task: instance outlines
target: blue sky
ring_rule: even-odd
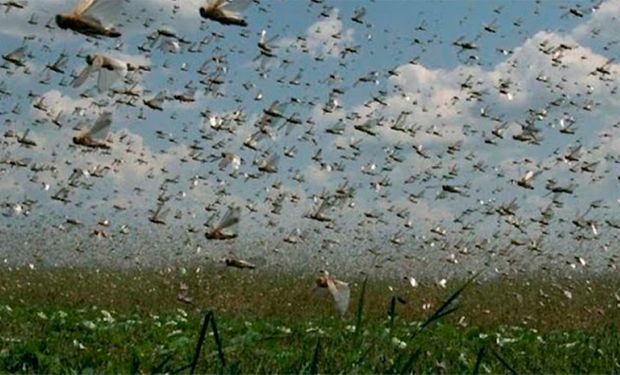
[[[28,47],[27,69],[1,69],[1,80],[11,94],[0,101],[4,129],[21,134],[28,129],[37,146],[28,149],[9,136],[2,139],[4,161],[27,159],[27,169],[1,165],[0,196],[6,215],[0,218],[6,232],[19,238],[45,226],[57,244],[41,258],[44,263],[71,262],[67,244],[82,241],[107,248],[143,240],[135,258],[158,259],[158,248],[167,253],[162,262],[205,256],[198,248],[215,249],[207,257],[226,252],[288,260],[272,249],[299,250],[289,258],[354,264],[371,247],[380,249],[385,258],[406,266],[410,255],[429,263],[478,265],[493,259],[499,270],[514,258],[529,265],[534,243],[542,243],[543,252],[559,268],[575,263],[575,256],[588,257],[588,263],[606,268],[618,234],[618,128],[617,63],[609,64],[610,75],[590,74],[619,53],[613,27],[620,13],[620,2],[390,1],[262,1],[246,9],[247,29],[201,21],[197,5],[187,0],[173,14],[174,1],[126,2],[119,24],[124,36],[118,40],[97,40],[45,26],[51,14],[69,10],[65,2],[45,0],[3,14],[0,37],[3,55],[24,44]],[[108,93],[80,97],[97,80],[91,80],[78,90],[67,86],[69,73],[85,66],[79,52],[102,53],[151,68],[135,79],[142,95],[133,107],[116,103],[123,95]],[[69,146],[77,124],[89,123],[104,111],[113,111],[110,152],[89,152]],[[256,151],[243,147],[244,140],[258,130],[254,125],[272,101],[289,102],[293,97],[303,103],[289,103],[284,114],[302,119],[288,134],[277,125]],[[204,239],[204,223],[233,204],[243,206],[239,239],[215,244]],[[165,27],[195,43],[209,37],[201,52],[192,53],[187,46],[175,55],[154,47],[149,54],[137,49],[154,30]],[[328,211],[334,222],[328,225],[306,218],[326,195],[332,197],[343,182],[356,189],[352,198]],[[50,197],[66,185],[73,169],[90,170],[97,165],[109,168],[102,178],[85,176],[81,187],[71,188],[71,202],[64,204]],[[215,92],[199,82],[204,77],[196,73],[204,61],[224,54],[224,82]],[[165,88],[168,95],[181,93],[189,82],[198,89],[193,104],[167,100],[161,113],[141,104]],[[217,119],[227,121],[240,109],[245,115],[232,132],[212,129],[200,113],[207,110]],[[161,193],[167,197],[168,225],[162,229],[147,220]],[[523,123],[532,120],[543,139],[537,145],[513,140]],[[217,169],[222,151],[238,154],[244,161],[236,175]],[[261,69],[257,42],[262,29],[273,42],[275,54]],[[69,58],[66,75],[53,74],[43,85],[44,69],[64,51]],[[253,163],[275,153],[280,157],[277,174],[261,174]],[[559,185],[575,185],[574,193],[555,196],[544,186],[551,178]],[[403,111],[409,112],[405,125],[419,130],[407,134],[389,128]],[[322,110],[334,87],[344,90],[337,97],[340,108],[328,114]],[[353,128],[370,119],[381,120],[374,137]],[[513,184],[531,170],[538,172],[531,191]],[[520,208],[512,215],[497,215],[499,207],[515,199]],[[32,248],[26,245],[18,257],[4,249],[6,260],[30,260]],[[81,258],[103,262],[119,258],[108,250]],[[535,221],[548,206],[556,214],[547,227]],[[297,229],[305,239],[301,245],[289,245],[284,239]],[[347,126],[343,135],[333,135],[324,131],[341,120]],[[103,230],[113,238],[111,243],[87,237],[94,230]],[[575,134],[560,133],[559,123],[575,121]],[[359,7],[367,8],[362,25],[350,19]],[[505,122],[505,139],[493,138],[490,131]],[[578,144],[583,150],[577,161],[563,157]],[[464,194],[442,193],[442,184],[462,187]],[[460,51],[454,41],[475,43],[476,50]],[[59,128],[50,122],[61,109],[63,126]],[[54,165],[54,171],[33,171],[33,165]],[[588,211],[581,227],[572,222],[576,215]],[[375,82],[359,83],[359,78],[375,72]],[[287,158],[283,151],[295,145],[296,156]],[[66,223],[67,217],[85,223],[79,228]],[[43,97],[47,111],[32,108]],[[597,162],[594,172],[584,172],[584,165]],[[272,213],[276,201],[283,201],[280,214]],[[361,173],[374,163],[377,173]],[[34,12],[39,21],[35,26],[28,22]],[[190,146],[201,144],[200,157]],[[568,9],[578,10],[584,17],[569,14]],[[423,159],[413,147],[429,154]],[[510,82],[502,94],[500,82]],[[339,82],[330,81],[330,75],[341,77]],[[290,83],[301,72],[299,84]],[[484,29],[493,23],[495,33]],[[348,48],[358,52],[341,55]],[[97,224],[107,218],[110,226]],[[212,32],[225,36],[213,39]]]

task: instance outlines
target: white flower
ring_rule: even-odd
[[[177,308],[177,312],[184,317],[187,317],[188,315],[186,311],[180,308]]]
[[[306,330],[306,333],[311,333],[315,332],[319,334],[320,335],[324,335],[325,333],[322,329],[315,327],[311,327]]]
[[[107,323],[111,324],[115,322],[115,320],[112,316],[111,313],[105,310],[101,310],[101,314],[104,316],[103,321],[107,322]]]
[[[282,332],[286,334],[291,334],[292,330],[290,328],[281,326],[282,327],[278,327],[278,329]]]
[[[407,345],[404,341],[400,340],[397,338],[396,337],[392,337],[392,344],[393,344],[400,349],[404,349],[408,346]]]
[[[173,331],[166,336],[169,337],[180,334],[184,331],[181,330],[175,330]]]
[[[87,348],[84,345],[75,339],[73,341],[73,345],[81,350],[85,350]]]

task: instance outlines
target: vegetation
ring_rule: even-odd
[[[483,373],[611,373],[620,371],[620,301],[616,300],[620,281],[611,274],[570,279],[520,278],[477,279],[470,283],[451,281],[446,289],[424,282],[417,288],[406,288],[395,281],[368,279],[363,289],[363,280],[351,282],[354,299],[346,317],[339,317],[329,300],[313,292],[311,276],[271,275],[228,269],[215,269],[200,273],[154,272],[126,273],[68,269],[37,271],[23,269],[0,272],[0,371],[50,373],[77,371],[115,373],[188,372],[195,358],[196,372],[257,373],[404,373],[412,372]],[[180,283],[188,285],[191,304],[179,302],[177,298]],[[199,356],[195,356],[201,333],[205,336]]]

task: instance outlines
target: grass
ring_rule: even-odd
[[[342,320],[327,299],[322,299],[311,292],[311,275],[271,275],[227,269],[215,269],[200,273],[163,272],[149,271],[120,273],[80,269],[53,269],[40,271],[4,269],[0,278],[0,372],[48,373],[71,372],[137,373],[188,372],[195,358],[195,372],[256,373],[401,373],[417,372],[438,373],[620,373],[620,309],[614,295],[620,288],[620,281],[613,275],[583,275],[571,279],[533,275],[527,278],[476,279],[461,290],[464,281],[451,281],[446,290],[427,283],[416,289],[404,288],[395,280],[351,280],[354,300],[348,315]],[[188,284],[193,305],[183,304],[176,299],[180,283]],[[571,291],[571,300],[565,293]]]

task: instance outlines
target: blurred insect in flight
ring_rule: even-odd
[[[57,14],[55,18],[56,24],[62,29],[69,29],[87,36],[96,37],[102,36],[107,37],[116,38],[122,35],[113,25],[114,19],[118,17],[122,4],[122,0],[79,0],[70,13]]]
[[[97,87],[100,94],[106,91],[120,78],[126,75],[128,70],[128,64],[120,60],[100,54],[91,54],[86,57],[87,66],[83,69],[73,81],[71,85],[75,88],[79,87],[92,75],[98,72]]]
[[[320,271],[320,276],[316,280],[316,286],[314,290],[326,288],[332,296],[336,307],[342,315],[345,315],[349,305],[350,299],[350,288],[348,283],[338,280],[333,277],[326,271]]]
[[[73,137],[73,142],[74,144],[91,148],[110,149],[110,145],[105,142],[97,140],[96,138],[104,136],[107,132],[112,122],[112,112],[105,112],[101,114],[92,127],[79,135]]]
[[[207,239],[223,240],[236,238],[239,235],[232,229],[240,222],[241,207],[230,206],[227,211],[219,222],[219,223],[209,229],[209,230],[206,234]]]
[[[251,2],[251,0],[208,0],[205,6],[200,7],[199,12],[202,17],[225,25],[235,25],[244,27],[248,25],[247,21],[242,16],[241,12],[247,8]]]

